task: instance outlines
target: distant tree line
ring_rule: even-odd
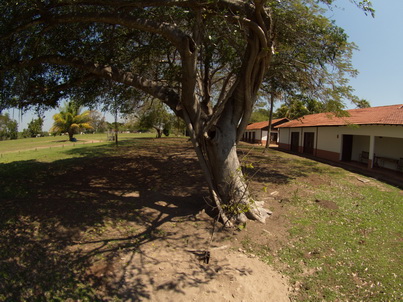
[[[19,138],[18,137],[18,124],[15,120],[11,119],[8,113],[3,114],[0,114],[0,140],[15,139]]]
[[[308,97],[300,95],[295,95],[297,96],[287,98],[280,107],[277,108],[273,113],[273,118],[280,118],[297,119],[301,117],[306,115],[319,113],[326,112],[330,111],[326,104],[324,103]],[[256,105],[251,117],[250,123],[260,122],[263,121],[267,121],[270,114],[270,109],[265,108],[267,104],[264,102],[260,102],[256,104]],[[354,101],[357,108],[366,108],[371,107],[370,103],[364,99]]]
[[[103,114],[96,110],[87,110],[81,113],[82,107],[77,103],[73,101],[67,103],[59,109],[61,111],[53,116],[54,122],[50,132],[43,131],[44,119],[40,115],[30,121],[22,132],[18,133],[18,125],[17,121],[11,118],[8,113],[0,114],[0,140],[5,140],[21,138],[30,138],[44,136],[51,134],[54,135],[68,134],[71,140],[75,134],[82,133],[105,133],[109,131],[128,132],[156,132],[156,137],[168,136],[173,133],[175,135],[184,135],[186,126],[183,121],[177,118],[163,103],[151,100],[146,102],[133,114],[122,113],[125,122],[108,122]]]

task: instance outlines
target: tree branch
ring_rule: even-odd
[[[85,22],[97,22],[116,25],[120,25],[128,28],[145,31],[151,33],[159,34],[175,45],[179,51],[184,52],[185,48],[188,44],[188,35],[178,29],[178,27],[165,22],[161,23],[153,20],[136,18],[129,16],[123,16],[112,13],[77,13],[73,14],[68,14],[60,16],[55,16],[43,18],[43,22],[48,22],[52,24],[63,24]]]
[[[48,55],[25,61],[21,61],[6,67],[4,69],[12,68],[13,67],[22,68],[31,67],[43,64],[51,64],[68,66],[73,67],[98,77],[125,84],[141,90],[159,99],[168,105],[175,113],[180,115],[178,111],[179,97],[177,93],[172,89],[158,83],[158,82],[147,79],[131,72],[127,72],[111,66],[105,66],[94,63],[90,63],[74,57],[66,57],[54,55]]]
[[[231,9],[236,10],[240,10],[246,7],[250,7],[250,5],[241,0],[228,0],[210,1],[188,0],[146,0],[126,1],[104,0],[85,0],[79,1],[65,0],[51,5],[48,7],[55,8],[75,5],[80,6],[107,6],[117,8],[125,8],[123,9],[132,8],[159,7],[172,7],[176,6],[186,8],[203,8],[201,7],[211,8],[218,7]]]

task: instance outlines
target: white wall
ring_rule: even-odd
[[[345,134],[358,135],[368,135],[381,136],[390,137],[403,138],[403,125],[398,126],[378,125],[370,125],[368,126],[351,127],[345,126],[341,127],[337,127],[334,129],[338,129],[339,133]]]
[[[262,136],[261,140],[262,140],[266,141],[267,139],[268,131],[264,130],[262,130]]]
[[[261,135],[262,133],[261,132],[263,131],[259,130],[253,130],[255,133],[255,140],[261,140]]]
[[[403,125],[394,126],[386,125],[370,125],[366,126],[362,126],[318,127],[290,128],[279,128],[279,142],[285,144],[290,144],[290,140],[291,132],[300,132],[300,146],[304,145],[303,138],[305,132],[315,132],[315,137],[314,148],[320,150],[333,152],[341,154],[342,150],[342,145],[343,135],[353,135],[353,141],[352,160],[359,161],[359,156],[362,151],[369,151],[370,140],[370,136],[374,136],[375,140],[375,148],[374,153],[378,156],[396,159],[403,157]],[[384,167],[392,168],[393,164],[388,165],[386,162]]]
[[[389,156],[394,158],[403,157],[403,139],[384,137],[375,137],[375,154],[378,156]]]
[[[290,128],[279,128],[279,143],[285,144],[289,144],[290,142],[290,137],[289,139],[290,132]]]
[[[329,151],[339,153],[341,152],[341,149],[342,135],[339,127],[318,127],[318,142],[315,146],[317,149]]]
[[[250,141],[254,139],[254,141],[260,141],[261,139],[261,132],[263,132],[259,129],[255,130],[255,129],[253,130],[245,130],[244,135],[246,141]],[[254,136],[253,138],[253,134],[254,132]]]

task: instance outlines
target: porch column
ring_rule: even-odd
[[[373,168],[374,160],[375,142],[375,136],[371,135],[370,137],[369,152],[368,168],[371,169]]]

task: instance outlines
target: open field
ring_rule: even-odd
[[[215,213],[208,206],[208,192],[191,146],[186,138],[165,138],[161,139],[122,137],[119,146],[91,137],[98,143],[79,144],[85,139],[79,136],[76,145],[48,148],[61,142],[49,140],[26,142],[15,141],[6,147],[0,142],[0,221],[0,288],[0,301],[160,301],[208,301],[224,299],[228,301],[287,301],[289,295],[293,301],[402,301],[403,245],[402,239],[403,193],[399,189],[370,178],[297,156],[272,150],[264,154],[261,147],[242,144],[239,149],[245,173],[256,200],[263,200],[273,214],[266,224],[251,222],[242,230],[225,230],[214,224]],[[204,251],[211,251],[210,263],[205,263]]]
[[[107,141],[107,134],[85,134],[81,135],[79,134],[74,136],[77,140],[77,142],[68,142],[68,136],[50,136],[34,138],[27,138],[14,140],[10,140],[0,141],[0,154],[4,154],[27,151],[31,151],[37,149],[48,149],[48,148],[76,146],[89,143],[103,143]],[[130,133],[124,133],[118,135],[118,140],[123,140],[135,138],[146,137],[150,138],[155,137],[155,133],[138,133],[134,134]]]

